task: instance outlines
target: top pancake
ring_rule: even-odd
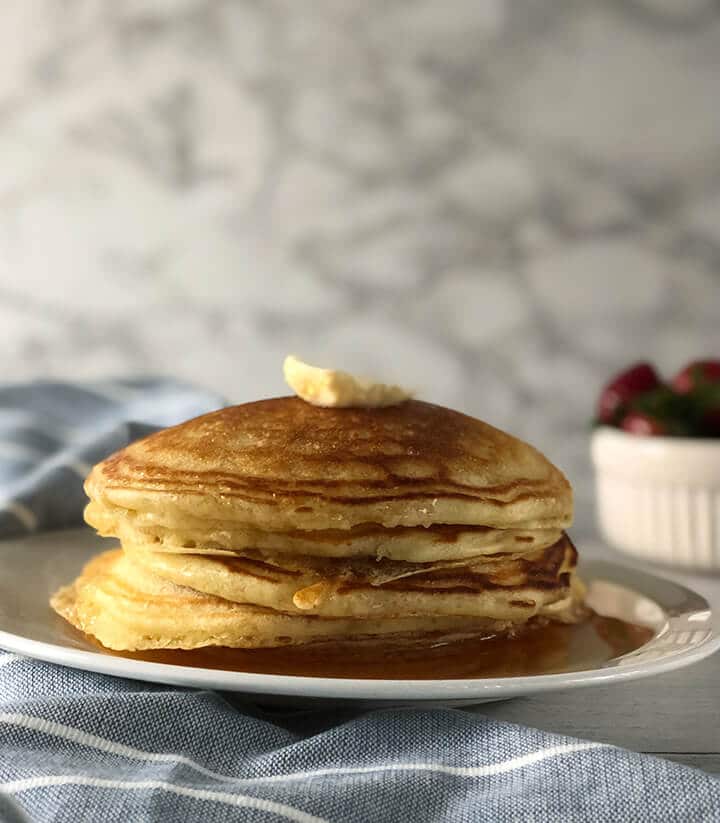
[[[564,475],[533,447],[479,420],[439,406],[412,400],[386,408],[318,408],[292,396],[228,407],[156,433],[131,445],[96,466],[86,481],[86,492],[97,505],[108,509],[147,513],[161,526],[164,522],[176,528],[184,518],[242,523],[273,531],[296,529],[349,529],[363,523],[377,523],[385,527],[430,525],[444,523],[532,529],[563,528],[571,524],[572,492]]]

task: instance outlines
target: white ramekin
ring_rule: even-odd
[[[592,436],[592,456],[596,474],[596,495],[599,524],[605,539],[618,549],[656,561],[690,567],[720,569],[720,440],[632,435],[610,427],[599,427]]]

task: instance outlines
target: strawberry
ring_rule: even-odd
[[[675,376],[672,381],[672,385],[675,391],[680,394],[688,394],[700,386],[713,383],[720,382],[720,360],[698,360],[687,365],[679,372]]]
[[[673,378],[672,385],[677,395],[686,398],[690,408],[689,418],[692,419],[695,432],[698,436],[715,437],[720,436],[720,360],[705,359],[692,362],[683,369]]]
[[[616,424],[631,401],[639,396],[660,386],[660,380],[652,365],[648,363],[641,362],[615,376],[604,388],[601,393],[598,402],[597,415],[600,422],[608,424]]]
[[[665,423],[657,418],[645,413],[637,411],[629,411],[623,418],[621,422],[621,428],[625,431],[637,435],[647,436],[654,435],[664,435],[669,433],[669,429]]]

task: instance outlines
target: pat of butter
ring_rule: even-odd
[[[303,362],[290,354],[284,361],[283,369],[285,380],[297,395],[310,404],[322,407],[355,407],[378,408],[400,404],[411,396],[408,392],[398,386],[379,383],[360,379],[346,372],[338,370],[314,367]]]

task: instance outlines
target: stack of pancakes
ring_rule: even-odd
[[[98,463],[88,478],[86,520],[102,534],[118,537],[123,547],[93,559],[75,582],[54,595],[51,605],[72,624],[114,650],[194,648],[210,645],[253,648],[323,641],[387,640],[416,643],[508,632],[549,619],[570,622],[581,617],[581,588],[575,576],[576,551],[563,531],[572,519],[572,491],[563,474],[535,449],[481,421],[439,406],[412,400],[384,408],[319,408],[293,396],[228,407],[152,435]]]

